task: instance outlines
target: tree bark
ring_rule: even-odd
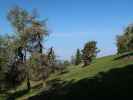
[[[31,88],[30,80],[29,75],[29,70],[27,66],[27,90],[30,90]],[[24,62],[26,66],[26,56],[27,56],[26,52],[26,48],[24,48],[24,54],[25,52],[24,57]]]

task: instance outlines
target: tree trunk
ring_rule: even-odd
[[[27,66],[27,90],[30,90],[31,88],[30,80],[29,75],[29,70]],[[25,52],[24,56],[25,54],[24,58],[24,62],[26,66],[26,48],[24,48],[24,54]]]
[[[91,60],[90,58],[86,60],[84,60],[84,66],[82,67],[85,67],[90,64]]]
[[[27,90],[30,90],[31,89],[30,78],[29,80],[29,75],[27,75]]]

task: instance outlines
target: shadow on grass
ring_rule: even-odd
[[[7,100],[14,100],[18,97],[20,97],[28,93],[30,91],[27,89],[19,91],[18,91],[12,94],[9,94],[9,98],[8,96]]]
[[[111,70],[108,72],[107,73],[101,72],[97,75],[95,76],[97,77],[93,77],[90,79],[86,78],[81,80],[77,82],[73,82],[75,81],[73,80],[69,82],[64,82],[58,79],[56,80],[50,81],[51,88],[50,89],[39,94],[35,96],[29,98],[29,100],[76,100],[86,100],[91,99],[89,100],[98,99],[107,99],[126,98],[126,99],[130,97],[131,99],[133,96],[133,65],[129,65],[122,68],[120,68]]]

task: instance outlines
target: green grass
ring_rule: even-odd
[[[62,81],[64,81],[71,82],[69,81],[74,80],[75,83],[81,80],[86,78],[90,78],[95,77],[98,73],[103,72],[108,72],[113,69],[123,68],[128,65],[133,64],[133,61],[130,59],[121,59],[123,58],[115,60],[115,58],[119,57],[120,56],[112,55],[110,56],[109,56],[98,58],[92,62],[89,66],[83,67],[82,68],[82,64],[77,66],[73,65],[67,67],[66,71],[67,72],[63,74],[57,73],[52,74],[46,81],[48,82],[54,80],[58,79]],[[17,100],[22,100],[35,95],[39,94],[44,89],[36,90],[33,89],[29,92],[28,92],[25,94],[17,97]],[[24,85],[23,85],[17,90],[21,89],[21,91],[24,87]],[[0,100],[4,100],[4,97],[0,96]],[[42,88],[46,88],[45,86]]]
[[[113,60],[118,56],[115,56],[111,55],[113,56],[108,56],[100,58],[98,58],[92,62],[93,63],[88,66],[84,67],[82,67],[82,65],[75,66],[73,65],[74,66],[69,66],[67,70],[68,70],[68,73],[64,73],[66,74],[61,75],[57,73],[53,75],[51,75],[51,77],[47,80],[60,79],[66,81],[68,81],[73,80],[78,81],[84,78],[87,78],[92,77],[96,75],[100,72],[106,72],[112,69],[119,68],[121,68],[129,64],[132,64],[133,63],[132,60],[123,60],[125,59]]]
[[[91,97],[95,98],[97,96],[102,96],[106,98],[106,96],[111,96],[112,98],[112,95],[116,96],[116,94],[121,96],[130,95],[129,97],[132,97],[132,91],[133,85],[132,87],[133,81],[133,59],[123,59],[126,57],[133,54],[130,53],[125,56],[118,59],[117,58],[121,56],[114,55],[98,58],[95,60],[89,65],[85,67],[82,67],[82,64],[77,66],[72,65],[67,67],[66,72],[65,74],[56,73],[50,76],[47,81],[48,85],[50,84],[55,90],[56,91],[49,91],[48,95],[47,92],[47,91],[42,92],[35,96],[30,98],[30,100],[32,100],[32,98],[35,100],[37,100],[39,97],[41,100],[45,99],[49,99],[50,96],[50,100],[59,100],[61,97],[61,100],[72,99],[79,99],[77,100],[84,99],[90,99]]]
[[[5,100],[7,98],[4,96],[0,95],[0,100]]]

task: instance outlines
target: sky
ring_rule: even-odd
[[[7,20],[6,17],[8,10],[15,5],[18,5],[23,8],[31,12],[33,8],[37,9],[39,16],[40,19],[48,19],[47,25],[50,35],[44,43],[44,47],[48,49],[52,46],[54,47],[56,53],[60,59],[70,59],[70,58],[75,52],[77,48],[78,48],[82,49],[85,43],[89,41],[93,40],[97,41],[97,45],[101,52],[97,55],[100,56],[104,56],[112,54],[115,54],[117,49],[116,46],[116,35],[122,34],[123,31],[125,27],[133,22],[133,0],[1,0],[0,7],[0,34],[7,34],[5,33],[11,34],[13,31],[11,26]]]

